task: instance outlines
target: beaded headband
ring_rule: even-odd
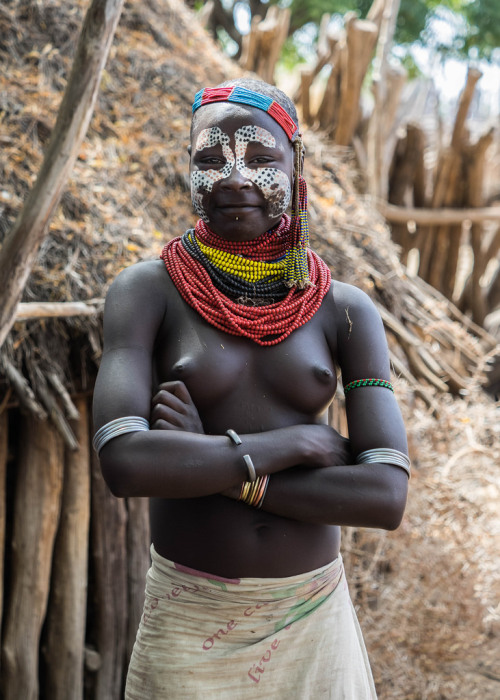
[[[301,174],[303,143],[297,125],[284,108],[271,98],[255,91],[239,86],[203,88],[196,93],[192,109],[193,114],[201,107],[211,103],[224,102],[230,102],[244,104],[257,108],[269,114],[283,129],[293,145],[295,154],[295,180],[292,204],[292,217],[291,224],[293,247],[286,252],[286,269],[284,283],[289,287],[296,286],[301,290],[310,284],[308,267],[307,250],[309,242],[309,232],[307,214],[307,189],[305,181]]]
[[[232,102],[244,104],[260,109],[268,113],[284,130],[291,142],[293,137],[298,130],[298,126],[280,104],[271,98],[260,93],[245,88],[240,86],[230,86],[228,87],[208,88],[202,89],[196,93],[194,102],[192,108],[193,113],[200,107],[210,103],[221,102]]]

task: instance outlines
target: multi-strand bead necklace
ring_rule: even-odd
[[[310,283],[301,290],[296,285],[290,288],[285,285],[286,253],[289,249],[290,219],[285,215],[276,228],[251,241],[240,242],[228,241],[215,234],[200,219],[195,230],[188,230],[182,238],[175,238],[164,246],[161,256],[177,289],[185,301],[212,325],[229,334],[246,337],[264,346],[277,344],[313,317],[330,287],[331,277],[329,268],[313,251],[307,250],[308,271]]]
[[[282,219],[275,232],[265,234],[250,245],[243,243],[225,242],[210,231],[202,221],[198,222],[195,230],[187,230],[182,239],[183,245],[192,257],[199,261],[208,273],[217,289],[240,303],[246,303],[250,305],[269,303],[283,299],[289,291],[283,282],[286,266],[283,251],[283,245],[288,243],[289,218]]]

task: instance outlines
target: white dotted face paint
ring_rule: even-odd
[[[250,142],[258,142],[269,148],[276,148],[276,140],[265,128],[249,125],[238,129],[235,133],[236,167],[244,177],[253,182],[263,193],[268,203],[268,214],[270,218],[275,218],[285,213],[290,202],[291,194],[291,186],[288,176],[280,169],[263,167],[255,169],[248,168],[245,163],[245,158],[247,147]]]
[[[214,184],[218,181],[227,178],[230,174],[233,168],[235,160],[234,155],[229,146],[229,136],[218,127],[211,128],[202,130],[198,136],[195,148],[198,151],[216,146],[220,142],[223,156],[227,161],[222,169],[199,170],[191,172],[191,193],[193,206],[196,213],[206,224],[209,220],[203,207],[202,201],[204,194],[211,192]]]
[[[235,164],[237,169],[243,177],[255,184],[262,192],[267,202],[267,213],[270,218],[276,218],[285,213],[289,205],[291,197],[291,188],[290,181],[286,173],[279,169],[267,167],[249,168],[245,162],[247,148],[249,143],[256,142],[270,148],[276,148],[276,141],[272,134],[264,128],[253,125],[246,125],[235,132],[235,154],[231,151],[229,135],[225,133],[218,127],[212,127],[201,131],[196,140],[195,150],[200,151],[207,148],[212,148],[220,143],[222,147],[222,154],[225,159],[223,168],[203,170],[194,170],[191,174],[191,192],[193,207],[197,215],[204,221],[208,223],[209,219],[203,206],[203,196],[211,192],[215,183],[229,177]]]

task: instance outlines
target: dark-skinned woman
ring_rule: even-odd
[[[150,497],[152,566],[147,575],[145,607],[128,672],[126,700],[282,698],[301,700],[323,698],[361,700],[376,697],[367,655],[347,588],[340,552],[340,525],[397,529],[405,509],[409,471],[405,430],[390,382],[388,352],[382,321],[368,297],[357,288],[332,280],[326,264],[308,248],[306,185],[301,173],[303,152],[294,105],[280,90],[259,81],[241,80],[199,91],[194,101],[190,148],[192,200],[198,220],[195,228],[166,244],[159,260],[139,263],[123,271],[110,288],[105,307],[105,345],[94,398],[95,445],[108,486],[117,497]],[[327,425],[327,411],[336,391],[338,369],[345,387],[349,441]]]

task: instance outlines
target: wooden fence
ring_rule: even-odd
[[[79,444],[79,450],[70,450],[52,423],[4,406],[0,416],[0,580],[6,587],[0,587],[0,619],[2,623],[1,692],[4,700],[82,700],[86,697],[98,700],[119,700],[123,695],[124,677],[143,606],[145,576],[149,563],[149,523],[146,499],[116,499],[110,493],[102,478],[99,465],[91,446],[90,397],[80,396],[73,400],[80,417],[70,423]]]

